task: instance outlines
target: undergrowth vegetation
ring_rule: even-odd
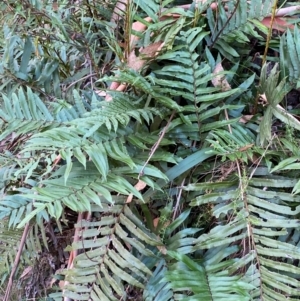
[[[1,32],[0,37],[0,190],[0,270],[2,287],[0,294],[2,300],[97,300],[106,301],[129,300],[162,301],[178,300],[189,301],[299,300],[300,191],[299,170],[300,123],[298,119],[300,54],[299,34],[297,14],[292,20],[293,25],[272,33],[272,22],[276,21],[276,1],[261,1],[231,0],[217,4],[212,1],[134,0],[126,2],[110,0],[35,0],[17,1],[5,0],[0,3]],[[264,25],[268,17],[272,19],[269,27]],[[291,101],[291,94],[298,95],[296,102]]]

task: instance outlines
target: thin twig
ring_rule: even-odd
[[[224,110],[225,114],[226,120],[229,120],[229,118],[228,114],[227,109]],[[231,135],[232,133],[232,129],[230,124],[228,124],[228,128]]]
[[[262,60],[262,66],[265,64],[270,41],[272,36],[272,30],[275,18],[276,11],[278,0],[275,0],[272,10],[271,20],[267,37],[266,42],[266,43]],[[254,115],[257,113],[258,102],[259,98],[259,94],[258,91],[254,102],[253,116]],[[261,79],[260,77],[258,87],[261,83]]]
[[[276,11],[278,0],[275,0],[274,4],[272,8],[272,12],[270,25],[267,37],[266,44],[264,51],[262,62],[262,67],[265,64],[268,50],[269,49],[269,45],[272,35],[273,24],[275,19],[276,13]]]
[[[180,201],[183,188],[185,180],[185,177],[182,181],[181,185],[180,186],[179,192],[177,196],[176,206],[175,204],[175,206],[173,215],[172,220],[174,221],[176,217]]]
[[[224,25],[221,29],[217,34],[215,38],[212,42],[212,43],[209,48],[212,49],[214,45],[218,39],[219,37],[226,27],[236,12],[237,9],[240,3],[240,0],[238,0],[235,6],[233,11],[226,21]]]
[[[92,77],[97,75],[97,73],[92,73],[90,74],[89,74],[77,80],[72,83],[67,87],[66,86],[66,91],[68,90],[77,83],[83,80],[90,78],[92,78]]]
[[[158,141],[155,143],[151,149],[150,155],[149,156],[147,160],[141,170],[139,174],[138,179],[142,176],[143,176],[144,170],[147,165],[151,159],[157,149],[165,134],[174,116],[175,112],[176,111],[173,111],[168,121],[166,126],[165,126],[161,132],[160,132]]]
[[[9,278],[8,283],[3,301],[9,301],[10,299],[11,291],[13,284],[13,279],[18,266],[20,261],[21,256],[25,243],[30,227],[30,225],[31,224],[27,223],[24,229],[22,236],[17,254],[15,258],[14,264]]]
[[[74,264],[74,260],[78,254],[78,249],[77,249],[70,251],[70,254],[67,267],[68,270],[72,269]],[[79,237],[80,228],[76,226],[73,240],[73,242],[77,242],[80,240]],[[81,222],[84,217],[85,212],[81,213],[78,213],[77,221],[76,225],[80,225]],[[71,301],[71,298],[64,296],[64,301]],[[69,281],[65,281],[64,283],[64,287],[69,284]],[[65,291],[65,289],[64,288],[63,291],[63,295]]]

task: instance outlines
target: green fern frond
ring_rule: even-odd
[[[237,159],[247,163],[249,159],[253,157],[253,153],[256,151],[261,152],[258,148],[255,147],[255,136],[249,129],[245,128],[238,124],[235,124],[231,126],[230,131],[221,129],[216,130],[209,133],[206,139],[210,144],[213,149],[211,152],[222,156],[222,161],[225,161],[226,157],[233,161]]]
[[[61,216],[65,205],[66,206],[77,212],[90,211],[93,204],[101,206],[103,201],[107,200],[113,204],[113,198],[112,193],[119,193],[122,195],[132,195],[141,200],[143,199],[141,194],[132,185],[133,179],[137,180],[139,173],[144,172],[141,178],[152,187],[156,187],[152,179],[159,178],[166,182],[167,178],[163,173],[150,164],[145,167],[138,165],[133,169],[118,168],[114,169],[112,168],[106,178],[100,178],[97,167],[91,162],[87,162],[87,170],[83,169],[81,164],[77,162],[73,164],[71,170],[68,170],[68,166],[66,165],[57,170],[50,178],[40,182],[41,187],[33,187],[30,189],[20,189],[20,194],[15,194],[12,196],[4,196],[1,205],[2,217],[9,216],[11,221],[21,227],[36,216],[43,215],[49,215],[58,220]],[[33,205],[35,209],[24,216],[27,205],[33,201]],[[68,181],[64,182],[66,171],[68,175]]]
[[[229,247],[226,249],[219,249],[218,252],[207,252],[202,261],[198,263],[187,256],[174,252],[167,252],[170,256],[177,260],[177,263],[168,270],[165,274],[165,280],[170,282],[166,285],[174,290],[174,300],[181,300],[190,301],[195,300],[216,300],[220,298],[228,298],[231,300],[238,301],[242,300],[247,301],[250,297],[249,291],[255,287],[248,283],[239,275],[231,276],[225,268],[233,264],[234,260],[221,261],[224,257],[229,256],[236,251],[237,248]]]
[[[160,103],[167,108],[172,109],[179,111],[181,110],[180,106],[173,100],[162,93],[158,93],[157,88],[156,91],[151,82],[152,78],[146,78],[136,71],[132,69],[125,69],[127,70],[119,71],[115,77],[106,77],[101,80],[106,81],[113,81],[123,83],[127,83],[131,85],[140,92],[144,95],[150,96],[154,99],[159,103]]]
[[[142,0],[143,1],[135,0],[134,1],[134,3],[140,7],[146,14],[147,16],[151,17],[152,20],[157,21],[159,12],[161,8],[161,5],[156,0],[152,1],[148,1]]]
[[[105,178],[108,172],[108,162],[109,158],[124,163],[132,168],[136,165],[131,157],[133,150],[136,154],[136,147],[143,150],[150,149],[156,142],[159,136],[155,133],[136,134],[131,128],[137,126],[142,122],[150,123],[155,116],[159,116],[162,114],[155,108],[143,108],[138,104],[125,101],[124,97],[109,103],[105,102],[101,102],[89,112],[78,98],[78,94],[74,93],[77,96],[75,105],[71,108],[67,108],[59,112],[59,119],[64,120],[60,127],[53,125],[59,122],[48,123],[43,120],[39,123],[30,121],[33,126],[27,130],[40,129],[44,124],[44,130],[38,134],[28,137],[28,141],[26,147],[22,149],[21,153],[23,157],[20,166],[17,176],[22,174],[26,174],[26,179],[30,178],[40,162],[46,163],[46,169],[44,175],[50,172],[53,167],[52,163],[56,159],[58,151],[62,159],[66,160],[67,166],[65,177],[65,181],[67,181],[68,175],[72,168],[74,157],[86,168],[87,157],[91,158],[101,175]],[[12,127],[10,125],[5,134],[17,130],[17,127]],[[170,154],[162,152],[167,161],[172,161]],[[22,128],[24,132],[24,121],[21,119],[17,126]],[[166,145],[172,143],[166,139],[162,139],[161,145]],[[146,156],[141,152],[141,157],[137,156],[137,160],[140,160]],[[17,161],[16,159],[12,158],[12,162]],[[138,125],[133,125],[135,120]],[[40,151],[44,153],[40,157]],[[99,110],[97,106],[103,107]],[[28,154],[32,154],[28,159]],[[158,158],[156,154],[155,161]],[[36,156],[36,160],[32,159]],[[127,144],[130,144],[129,149]]]
[[[1,283],[7,278],[8,274],[12,269],[14,265],[14,259],[16,256],[20,246],[20,242],[22,235],[23,230],[20,230],[13,227],[16,225],[11,225],[10,220],[3,218],[5,219],[1,219],[0,228],[0,240],[1,244],[0,253],[0,275],[2,276]],[[44,225],[41,223],[37,223],[31,226],[23,251],[21,254],[20,259],[19,270],[27,266],[31,266],[33,261],[37,259],[43,250],[43,248],[48,246]],[[18,222],[18,216],[14,219]],[[40,235],[43,238],[40,242]]]
[[[12,133],[15,133],[17,135],[25,135],[29,133],[31,134],[46,127],[50,127],[52,125],[58,125],[58,122],[55,122],[54,118],[42,100],[28,87],[26,94],[24,92],[22,88],[18,89],[18,94],[13,93],[10,98],[2,93],[3,105],[0,110],[1,124],[2,132],[0,138],[1,140],[5,138]]]
[[[85,251],[75,258],[73,268],[62,272],[65,277],[66,284],[64,289],[64,296],[74,298],[100,300],[117,300],[121,298],[127,299],[125,286],[129,285],[140,288],[144,288],[144,284],[152,273],[143,260],[143,256],[156,256],[149,247],[161,245],[160,241],[136,220],[129,207],[117,203],[113,206],[107,203],[103,202],[102,207],[93,206],[92,211],[101,217],[96,221],[83,221],[75,226],[81,229],[78,241],[73,243],[70,249],[75,250],[82,249]]]
[[[17,252],[18,245],[22,235],[22,230],[18,230],[11,228],[8,224],[8,220],[1,218],[0,227],[0,240],[1,244],[0,253],[0,274],[2,277],[1,281],[3,284],[3,282],[6,278],[9,272],[10,272],[14,262],[14,258]]]
[[[230,217],[230,221],[223,225],[219,225],[213,228],[208,234],[204,234],[198,238],[194,249],[211,249],[232,243],[243,242],[247,244],[250,254],[254,251],[256,255],[251,260],[256,266],[252,271],[251,277],[249,277],[249,262],[246,256],[237,265],[247,271],[248,279],[260,279],[260,283],[251,294],[252,296],[263,297],[267,296],[272,301],[275,295],[277,300],[283,300],[288,296],[292,298],[298,298],[299,294],[297,288],[300,284],[292,261],[299,257],[298,247],[294,245],[292,241],[282,242],[275,237],[285,237],[290,228],[296,231],[299,226],[298,212],[300,208],[298,204],[300,201],[299,197],[293,197],[293,202],[297,206],[290,208],[291,194],[278,191],[279,183],[284,187],[293,187],[296,181],[287,178],[269,177],[265,179],[255,177],[249,181],[246,185],[239,188],[232,187],[230,190],[220,183],[218,188],[212,193],[201,193],[191,204],[192,206],[206,204],[210,203],[214,204],[213,215],[219,219],[222,218]],[[201,185],[188,188],[201,191]],[[278,258],[283,265],[278,265]],[[267,190],[262,189],[267,186]]]
[[[299,30],[296,24],[293,31],[288,28],[286,33],[281,36],[280,43],[280,62],[281,78],[288,77],[290,83],[293,85],[297,84],[297,88],[299,85],[299,81],[298,81],[300,69],[300,58],[299,35]]]
[[[29,213],[30,211],[30,207],[32,202],[31,199],[18,195],[2,195],[1,200],[0,211],[1,209],[0,218],[3,219],[6,217],[10,217],[9,220],[9,226],[16,226],[22,219],[24,214]]]
[[[155,89],[173,97],[176,96],[181,96],[195,106],[203,102],[211,103],[211,102],[226,98],[239,92],[239,88],[231,89],[227,91],[221,92],[219,88],[209,86],[210,81],[215,77],[210,66],[204,63],[198,64],[199,55],[195,52],[196,48],[199,48],[208,32],[204,31],[201,27],[196,29],[192,29],[182,33],[178,39],[178,40],[181,45],[156,58],[159,60],[168,62],[169,63],[160,70],[154,71],[157,76],[153,79],[157,85]]]
[[[279,74],[277,71],[277,65],[274,66],[269,75],[267,75],[267,64],[262,67],[261,79],[260,80],[261,83],[258,89],[263,102],[267,105],[262,122],[260,123],[259,130],[259,136],[260,144],[264,145],[267,141],[270,142],[272,137],[271,128],[272,123],[273,119],[273,115],[287,125],[300,131],[300,123],[295,117],[280,106],[280,103],[283,99],[290,89],[286,83],[285,79],[282,79],[279,83]]]
[[[249,41],[247,35],[249,33],[255,33],[254,26],[248,21],[255,20],[259,20],[271,13],[272,5],[272,0],[265,1],[262,3],[258,1],[252,1],[240,0],[238,1],[230,1],[226,3],[228,10],[227,12],[222,4],[218,6],[218,13],[216,14],[209,8],[207,12],[207,18],[210,30],[212,34],[208,43],[209,48],[212,46],[216,49],[225,57],[230,60],[232,60],[240,55],[233,46],[233,42],[243,44]]]
[[[165,301],[174,300],[174,294],[172,289],[168,286],[168,282],[164,280],[165,275],[167,271],[166,262],[164,259],[162,259],[157,263],[156,268],[149,279],[145,288],[143,292],[143,297],[145,301]]]
[[[141,123],[143,119],[147,123],[153,120],[153,116],[162,114],[157,109],[149,107],[150,108],[143,108],[138,104],[132,103],[130,98],[118,97],[118,99],[112,102],[100,102],[99,105],[102,108],[95,108],[90,112],[85,112],[83,116],[81,117],[75,112],[78,115],[69,122],[65,122],[63,127],[48,130],[39,135],[35,135],[32,139],[43,137],[53,139],[57,137],[56,141],[73,141],[76,136],[82,136],[81,133],[86,131],[84,138],[88,138],[90,137],[101,128],[102,130],[107,131],[106,136],[109,137],[111,129],[116,132],[119,127],[124,127],[128,125],[132,118]],[[72,145],[80,145],[79,141],[75,141]],[[53,146],[57,147],[61,147],[62,144],[56,145],[54,142]],[[65,114],[70,110],[66,109],[63,113]],[[32,146],[36,143],[30,142]],[[84,113],[84,108],[80,110]],[[97,135],[92,139],[96,139]],[[49,144],[45,142],[45,146]]]

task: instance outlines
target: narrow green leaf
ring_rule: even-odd
[[[22,57],[19,71],[24,74],[27,75],[28,73],[27,71],[29,63],[32,53],[33,49],[31,39],[28,35],[27,37],[24,46],[23,51],[23,53]]]
[[[35,216],[42,211],[45,210],[47,205],[41,204],[40,206],[33,210],[28,214],[26,215],[22,221],[18,224],[17,228],[19,229],[24,227],[25,225],[26,224]]]
[[[121,214],[120,216],[120,220],[123,225],[127,227],[127,229],[140,239],[151,245],[157,246],[158,245],[162,245],[162,243],[157,240],[155,240],[146,233],[138,228],[135,224],[130,221],[125,215]]]
[[[73,153],[74,155],[78,160],[84,167],[86,170],[86,157],[83,153],[80,147],[76,147],[73,149]]]

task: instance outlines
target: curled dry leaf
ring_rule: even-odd
[[[144,24],[138,21],[132,24],[132,30],[138,32],[143,32],[147,29],[147,25]],[[132,34],[130,38],[130,42],[131,50],[133,50],[133,48],[138,40],[139,40],[139,37],[133,34]],[[143,19],[150,24],[152,21],[153,20],[149,17],[147,17]]]
[[[137,71],[142,69],[143,67],[146,63],[147,59],[150,59],[154,57],[159,54],[165,43],[161,42],[157,42],[152,44],[151,44],[144,48],[140,48],[140,55],[141,56],[137,57],[134,50],[132,50],[128,57],[127,64],[128,67],[133,69]],[[126,87],[126,85],[118,83],[119,82],[113,82],[110,87],[110,90],[120,91],[124,91]],[[105,100],[107,101],[111,101],[112,97],[111,96],[107,94]]]
[[[153,224],[155,229],[157,227],[160,219],[159,218],[158,216],[157,218],[153,219]]]
[[[266,17],[260,22],[264,25],[269,28],[271,27],[271,23],[272,25],[272,30],[273,29],[277,30],[281,32],[285,32],[287,28],[293,29],[294,27],[294,25],[286,21],[287,18],[279,17],[275,17],[274,20],[273,24],[272,24],[271,19],[271,17]],[[291,18],[288,18],[291,21],[294,19],[290,17]]]
[[[238,149],[238,151],[244,152],[249,149],[253,147],[255,145],[253,144],[249,144],[247,145],[246,145]]]
[[[167,254],[167,250],[165,246],[157,246],[157,249],[164,255],[166,255]]]
[[[159,245],[161,246],[157,246],[157,249],[164,255],[168,254],[167,253],[167,250],[165,245]],[[159,224],[160,218],[158,217],[154,219],[153,218],[153,222],[154,228],[157,228],[158,224]],[[168,221],[164,223],[164,228],[168,227],[171,222],[169,221]],[[159,239],[160,239],[159,235],[158,238]]]
[[[146,183],[141,180],[139,180],[137,184],[134,187],[139,191],[140,191],[146,187]],[[133,194],[131,194],[133,193],[129,194],[128,199],[127,197],[126,203],[130,203],[131,202],[133,198]]]
[[[247,123],[252,119],[254,115],[244,115],[240,118],[239,122],[242,123],[246,124]]]
[[[33,267],[31,266],[29,266],[25,268],[21,276],[20,275],[20,279],[24,279],[23,278],[25,279],[32,275],[33,269]]]
[[[61,290],[63,290],[65,285],[65,281],[64,280],[60,280],[58,285]]]
[[[160,220],[160,218],[158,217],[154,219],[153,222],[154,228],[157,228],[158,224]],[[163,226],[165,228],[169,226],[171,222],[171,220],[170,222],[169,220],[165,222]]]
[[[106,97],[107,93],[106,92],[102,90],[96,90],[98,89],[94,90],[94,91],[98,96],[102,97]]]
[[[267,97],[266,97],[265,93],[261,94],[259,96],[259,102],[258,103],[264,106],[266,106],[268,103]]]
[[[157,42],[152,44],[151,44],[144,48],[141,48],[139,57],[136,56],[134,50],[130,53],[127,64],[129,68],[131,68],[137,71],[142,69],[146,62],[146,59],[149,59],[155,57],[159,52],[162,48],[164,44],[163,42]]]
[[[224,71],[223,67],[221,63],[218,63],[215,67],[213,74],[215,75],[213,79],[212,80],[212,84],[216,87],[220,87],[222,91],[226,91],[231,90],[231,87],[226,79],[224,74],[222,74]]]

